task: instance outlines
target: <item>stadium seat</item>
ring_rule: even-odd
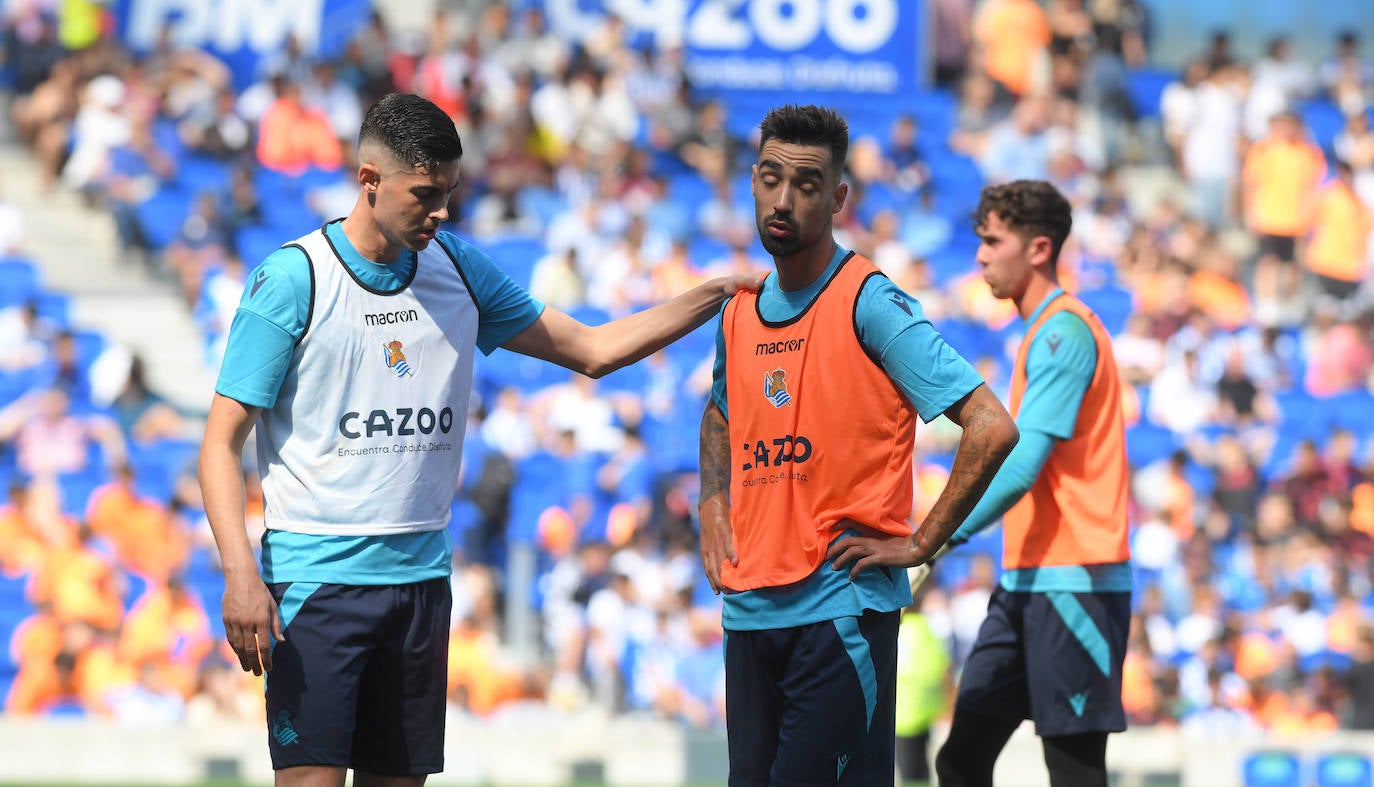
[[[181,189],[192,194],[213,193],[217,195],[224,195],[228,193],[231,180],[231,167],[223,161],[205,155],[188,155],[177,162],[176,180]]]
[[[35,295],[33,299],[36,306],[38,315],[59,328],[66,329],[70,327],[71,297],[65,293],[53,292],[42,292]]]
[[[1179,75],[1173,71],[1153,69],[1134,69],[1127,74],[1127,90],[1138,118],[1153,118],[1159,116],[1162,94],[1168,85],[1178,80]]]
[[[541,238],[517,236],[507,236],[489,240],[483,243],[482,247],[489,257],[518,284],[525,288],[529,287],[534,267],[548,252]]]
[[[1114,336],[1119,335],[1124,329],[1127,320],[1134,308],[1134,297],[1130,291],[1114,285],[1108,285],[1096,289],[1079,292],[1078,297],[1096,313],[1109,333]]]
[[[251,270],[282,246],[283,242],[290,240],[284,237],[279,229],[267,226],[255,225],[246,225],[239,228],[234,236],[235,251],[243,262],[246,270]]]
[[[1329,752],[1318,755],[1315,765],[1315,779],[1316,787],[1374,787],[1374,768],[1368,755],[1357,752]]]
[[[1305,102],[1299,107],[1299,113],[1307,128],[1313,142],[1329,155],[1333,152],[1334,140],[1345,126],[1345,117],[1340,107],[1330,100],[1318,99]]]
[[[135,207],[134,211],[146,241],[153,250],[163,249],[177,238],[195,200],[195,193],[175,184],[165,183],[154,193]]]
[[[1301,763],[1296,753],[1286,750],[1263,750],[1250,753],[1243,760],[1242,768],[1243,784],[1247,787],[1303,787]]]
[[[1301,657],[1298,665],[1301,672],[1309,674],[1328,668],[1341,673],[1346,671],[1354,664],[1351,655],[1328,649],[1324,649]]]
[[[38,266],[35,262],[24,257],[10,256],[0,260],[0,308],[21,304],[32,299],[41,292],[42,288]]]
[[[195,460],[198,445],[195,441],[170,439],[164,439],[132,446],[130,452],[129,463],[134,470],[135,484],[139,493],[164,503],[169,502],[172,498],[176,480]]]
[[[1163,427],[1141,422],[1126,430],[1126,444],[1128,460],[1132,468],[1139,469],[1168,456],[1178,449],[1179,443],[1173,432]]]

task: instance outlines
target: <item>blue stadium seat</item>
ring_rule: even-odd
[[[1154,118],[1159,116],[1162,94],[1167,86],[1179,79],[1179,75],[1173,71],[1153,69],[1135,69],[1127,73],[1127,89],[1137,116],[1141,118]]]
[[[1315,775],[1316,787],[1374,787],[1374,769],[1368,755],[1358,752],[1329,752],[1318,755],[1315,765]]]
[[[1298,111],[1309,132],[1314,143],[1330,156],[1335,138],[1344,127],[1346,120],[1343,112],[1334,102],[1324,99],[1314,99],[1301,104]]]
[[[1126,430],[1126,445],[1128,460],[1132,468],[1137,469],[1145,467],[1154,462],[1167,457],[1179,448],[1179,442],[1173,432],[1163,427],[1156,426],[1143,421]]]
[[[134,208],[135,215],[149,245],[155,250],[160,250],[178,238],[182,226],[190,212],[195,200],[195,193],[175,184],[163,184],[158,190]]]
[[[135,485],[140,494],[165,503],[171,500],[176,480],[194,460],[199,445],[193,440],[162,439],[132,446],[130,451],[129,462],[134,471]]]
[[[284,237],[279,229],[270,226],[246,225],[239,228],[234,237],[234,249],[244,264],[246,270],[251,270],[282,246],[289,239]]]
[[[702,235],[695,235],[691,240],[688,250],[688,258],[693,265],[699,269],[725,257],[731,252],[731,247],[725,242],[713,237]]]
[[[70,296],[64,293],[52,292],[42,292],[35,295],[34,300],[38,315],[59,328],[65,329],[70,326],[70,312],[71,300]]]
[[[1303,787],[1301,762],[1295,752],[1284,750],[1263,750],[1250,753],[1243,759],[1242,774],[1245,787]]]
[[[21,304],[32,299],[42,291],[42,287],[38,264],[29,259],[17,256],[11,256],[0,259],[0,308]]]
[[[1326,404],[1300,389],[1276,394],[1275,399],[1281,414],[1279,429],[1280,437],[1287,436],[1299,439],[1324,440],[1329,433],[1332,413]]]
[[[1354,664],[1351,655],[1328,649],[1324,649],[1299,658],[1299,670],[1305,674],[1310,674],[1328,668],[1341,673],[1346,671]]]
[[[177,162],[176,175],[177,184],[188,193],[195,194],[209,192],[219,195],[227,194],[230,186],[232,169],[226,162],[208,156],[191,154]]]
[[[517,201],[522,211],[534,215],[542,226],[546,226],[552,222],[555,217],[568,209],[567,201],[555,190],[541,187],[528,186],[521,189],[517,197]]]
[[[85,517],[91,494],[98,487],[108,482],[109,478],[103,467],[92,467],[72,473],[63,473],[57,476],[63,514],[80,519]]]
[[[534,267],[548,252],[542,239],[535,237],[508,236],[489,240],[482,244],[482,248],[496,264],[520,286],[528,288]]]
[[[1323,401],[1328,406],[1332,424],[1336,428],[1348,430],[1362,440],[1374,434],[1374,395],[1367,391],[1356,391],[1334,396]]]
[[[1130,291],[1115,285],[1108,285],[1096,289],[1080,292],[1077,296],[1097,314],[1108,331],[1113,336],[1118,335],[1124,330],[1126,321],[1134,309],[1134,297]]]

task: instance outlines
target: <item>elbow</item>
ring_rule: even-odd
[[[592,379],[599,379],[621,367],[620,366],[606,361],[591,361],[583,365],[578,371],[582,374]]]
[[[1020,433],[1015,421],[1009,416],[1000,420],[998,434],[994,437],[1000,448],[1000,453],[1005,457],[1013,450],[1020,440]]]

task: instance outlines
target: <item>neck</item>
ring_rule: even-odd
[[[1047,276],[1033,273],[1027,287],[1020,297],[1014,300],[1018,312],[1023,320],[1028,319],[1035,311],[1059,285],[1057,281]]]
[[[349,242],[360,255],[369,260],[382,264],[390,264],[398,259],[403,249],[399,246],[390,244],[376,223],[367,212],[361,209],[366,207],[366,195],[360,194],[358,206],[341,222],[340,226]]]
[[[796,291],[801,290],[812,284],[823,274],[833,257],[838,246],[831,236],[827,241],[785,257],[774,257],[775,267],[777,271],[779,287],[785,291]]]

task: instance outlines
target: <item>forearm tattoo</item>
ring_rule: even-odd
[[[926,519],[926,524],[917,532],[917,544],[925,551],[933,552],[948,539],[972,511],[1011,449],[1005,440],[995,439],[989,429],[999,420],[996,411],[984,404],[977,404],[969,415],[964,418],[963,431],[946,486]]]
[[[700,477],[700,498],[704,501],[723,493],[727,493],[730,485],[730,468],[729,433],[728,424],[719,409],[713,404],[708,404],[702,419],[699,444]]]

